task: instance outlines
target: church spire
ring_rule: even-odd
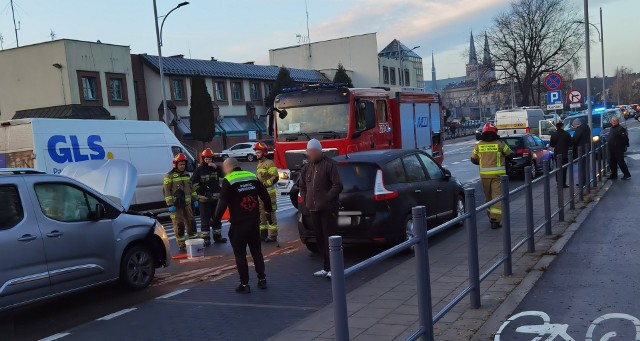
[[[485,33],[484,51],[483,60],[483,64],[487,66],[493,65],[492,64],[492,59],[490,53],[488,38],[487,34]]]
[[[439,89],[438,88],[436,78],[436,70],[435,65],[434,54],[432,50],[432,86],[434,90],[434,91]]]
[[[472,30],[470,36],[469,60],[469,63],[467,64],[474,65],[478,63],[478,62],[475,45],[473,34]]]

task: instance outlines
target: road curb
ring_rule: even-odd
[[[580,228],[584,222],[613,184],[612,180],[607,180],[591,202],[578,214],[574,223],[567,227],[560,238],[556,241],[532,268],[517,287],[509,294],[498,308],[493,312],[491,316],[473,336],[470,340],[493,340],[494,335],[498,330],[502,324],[513,312],[541,277],[549,266],[562,251],[566,245]]]

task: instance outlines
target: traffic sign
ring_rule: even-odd
[[[547,106],[547,110],[562,110],[564,106],[562,105],[564,104],[561,103],[557,104],[548,104]]]
[[[560,89],[562,84],[562,78],[559,74],[554,72],[547,75],[544,79],[544,85],[547,90],[552,91]]]
[[[555,104],[562,104],[562,94],[561,90],[556,90],[554,91],[548,91],[547,94],[547,103],[548,105]]]
[[[580,108],[582,106],[581,103],[571,103],[570,106],[570,108]]]
[[[573,89],[575,90],[571,90],[568,95],[568,102],[572,104],[578,103],[576,104],[582,103],[583,95],[580,90]]]

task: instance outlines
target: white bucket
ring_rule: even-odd
[[[204,257],[204,239],[198,238],[194,239],[189,239],[185,241],[188,258],[191,259],[195,258]]]

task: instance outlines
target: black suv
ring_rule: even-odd
[[[413,228],[411,210],[414,206],[425,205],[427,209],[429,229],[464,213],[464,194],[462,184],[451,176],[450,172],[440,166],[426,153],[415,150],[377,150],[338,156],[333,158],[338,164],[338,168],[344,189],[339,198],[340,203],[338,223],[339,231],[344,243],[368,243],[372,242],[390,245],[395,245],[413,236]],[[298,226],[301,240],[311,252],[317,252],[316,242],[312,227],[308,224],[308,211],[301,201],[298,213]]]

